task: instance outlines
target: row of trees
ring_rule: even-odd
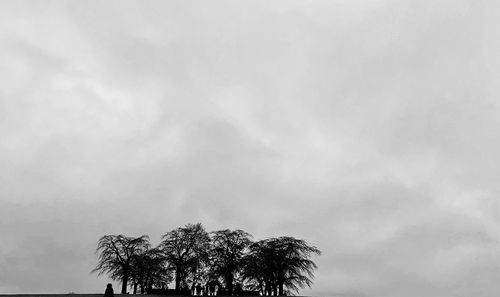
[[[97,245],[98,263],[92,271],[107,275],[114,280],[121,281],[122,285],[121,292],[126,293],[128,286],[132,287],[135,295],[139,290],[143,294],[147,289],[162,288],[173,281],[177,291],[188,289],[189,285],[202,284],[209,288],[221,283],[219,289],[230,295],[238,288],[258,291],[263,295],[283,295],[307,286],[311,286],[316,264],[310,259],[314,255],[321,255],[320,250],[302,240],[287,236],[256,241],[252,241],[252,235],[242,230],[221,230],[208,233],[200,222],[175,229],[163,235],[161,243],[157,247],[152,247],[146,234],[137,238],[120,235],[106,235],[100,238]]]

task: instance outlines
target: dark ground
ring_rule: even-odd
[[[89,294],[80,294],[76,293],[74,294],[0,294],[0,297],[102,297],[105,293]],[[146,294],[142,295],[138,294],[137,295],[129,294],[114,294],[114,296],[119,297],[134,297],[132,296],[138,297],[142,296],[146,297],[165,297],[165,295]],[[185,296],[178,296],[170,295],[167,297],[187,297]],[[299,296],[294,296],[297,297]]]
[[[89,294],[80,294],[76,293],[74,294],[0,294],[0,297],[102,297],[105,293]],[[142,295],[138,294],[136,295],[130,294],[114,294],[115,297],[132,297],[134,296],[139,297]],[[165,297],[164,295],[146,294],[145,294],[141,296],[156,297]],[[170,296],[170,295],[167,297],[177,297],[175,296]],[[187,296],[183,296],[181,297],[185,297]]]

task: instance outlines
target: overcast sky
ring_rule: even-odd
[[[158,243],[162,234],[188,223],[202,222],[207,230],[242,228],[258,239],[285,234],[301,238],[323,250],[313,287],[300,292],[305,295],[364,297],[496,297],[500,288],[500,98],[500,19],[495,1],[466,0],[196,1],[84,1],[1,1],[0,14],[0,293],[102,293],[109,279],[89,273],[96,264],[95,246],[98,239],[104,234],[150,235],[153,245]]]

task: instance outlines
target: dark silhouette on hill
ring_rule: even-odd
[[[232,231],[228,229],[216,231],[211,233],[212,237],[212,246],[210,250],[210,256],[212,260],[210,269],[214,275],[224,279],[225,285],[225,289],[230,292],[233,292],[233,282],[236,274],[243,268],[245,251],[250,244],[252,243],[250,234],[242,230],[236,230]]]
[[[96,251],[98,255],[98,263],[92,272],[99,272],[122,282],[122,294],[126,293],[130,285],[135,295],[140,287],[140,293],[171,295],[224,296],[283,296],[298,293],[299,289],[312,285],[316,265],[311,258],[321,254],[320,250],[303,240],[288,236],[266,239],[253,242],[251,234],[241,230],[220,230],[208,233],[200,222],[184,226],[165,233],[160,244],[155,248],[151,248],[148,237],[144,235],[137,238],[120,235],[106,235],[99,239]],[[168,284],[174,281],[175,289],[168,289]]]
[[[164,254],[168,263],[171,265],[174,270],[175,278],[175,289],[179,290],[184,282],[185,285],[189,277],[196,274],[208,260],[208,253],[210,246],[210,238],[200,222],[196,224],[189,224],[166,233],[162,236],[162,240],[160,247]]]
[[[108,274],[113,280],[122,280],[122,286],[121,293],[124,294],[127,292],[127,285],[131,276],[133,259],[135,255],[140,254],[149,248],[149,237],[146,235],[136,238],[123,236],[124,235],[105,235],[99,239],[96,251],[99,254],[97,266],[91,272],[98,272],[99,275],[104,274]]]
[[[110,283],[108,283],[106,288],[105,290],[104,297],[114,297],[114,291],[112,287],[112,284]]]
[[[313,246],[310,246],[303,240],[296,239],[292,237],[280,237],[278,238],[271,238],[253,243],[249,248],[249,252],[246,257],[246,265],[243,270],[243,278],[249,282],[249,287],[259,290],[262,295],[284,295],[291,290],[298,292],[299,288],[310,287],[314,276],[314,271],[317,267],[315,263],[310,259],[312,255],[321,255],[320,250]],[[286,287],[289,291],[284,291]]]

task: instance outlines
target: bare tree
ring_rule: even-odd
[[[161,287],[162,285],[171,281],[171,272],[167,267],[166,258],[160,250],[156,248],[152,248],[144,251],[141,253],[133,256],[131,268],[131,274],[133,293],[136,294],[139,286],[141,294],[145,293],[146,289],[150,289],[154,286]]]
[[[309,246],[304,240],[283,236],[285,237],[274,238],[258,241],[250,246],[250,251],[246,258],[246,264],[244,274],[245,277],[256,285],[267,295],[284,295],[285,288],[298,292],[298,289],[307,286],[311,286],[314,275],[314,271],[317,267],[315,263],[311,260],[312,255],[321,255],[320,250],[313,246]]]
[[[184,227],[177,228],[163,235],[160,247],[164,253],[168,262],[173,266],[175,273],[175,289],[179,290],[182,286],[186,285],[186,281],[189,276],[194,276],[198,272],[205,261],[206,263],[208,256],[208,251],[210,247],[210,237],[200,222],[196,224],[189,224]]]
[[[127,289],[127,284],[132,272],[132,262],[135,256],[139,255],[150,248],[149,238],[146,234],[136,238],[132,237],[127,237],[123,235],[105,235],[99,239],[96,250],[98,257],[98,264],[91,272],[98,272],[98,275],[107,274],[114,280],[121,280],[122,284],[121,294],[125,294]]]
[[[252,235],[242,230],[233,230],[235,231],[227,229],[211,232],[212,238],[212,246],[210,250],[210,261],[211,269],[214,274],[223,278],[225,283],[225,290],[230,293],[233,292],[233,283],[235,278],[235,274],[239,272],[243,267],[244,261],[244,257],[247,247],[252,243],[251,239]]]

